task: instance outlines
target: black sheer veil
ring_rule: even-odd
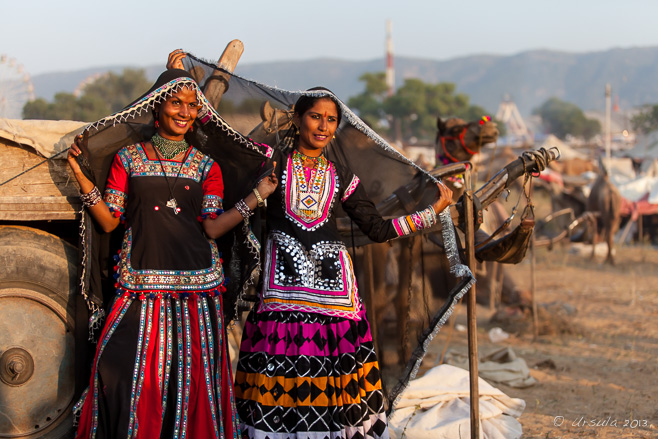
[[[353,111],[327,90],[288,91],[249,80],[220,69],[212,63],[188,54],[183,60],[185,70],[171,70],[164,72],[149,91],[121,111],[91,124],[84,130],[88,133],[87,169],[102,191],[114,155],[123,146],[150,138],[154,134],[153,109],[169,95],[182,86],[192,86],[204,91],[214,80],[223,80],[227,87],[217,108],[213,108],[202,93],[198,93],[202,109],[192,132],[186,135],[187,140],[218,163],[222,171],[225,189],[224,210],[229,209],[249,192],[269,165],[274,148],[286,148],[286,132],[291,128],[291,109],[300,96],[331,96],[340,104],[343,116],[341,123],[325,152],[328,158],[339,163],[357,175],[373,202],[377,204],[387,199],[400,187],[415,178],[419,179],[421,199],[415,200],[425,208],[436,194],[436,178],[410,160],[362,121]],[[260,270],[259,241],[264,237],[260,212],[251,218],[249,227],[237,226],[232,232],[218,240],[228,281],[225,297],[225,313],[229,319],[235,318],[243,296],[254,283]],[[442,236],[452,274],[464,280],[439,309],[430,309],[418,345],[398,383],[389,394],[390,412],[409,380],[415,377],[430,342],[450,315],[454,307],[474,281],[469,269],[461,262],[457,249],[454,225],[447,209],[439,215],[439,232]],[[103,298],[112,288],[109,254],[111,237],[97,232],[84,209],[81,227],[82,242],[81,289],[91,311],[90,327],[97,327],[103,316]],[[386,216],[400,216],[408,213],[401,204],[388,212]],[[345,241],[349,248],[354,243],[353,236],[346,232]]]

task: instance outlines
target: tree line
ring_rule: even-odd
[[[418,143],[433,142],[436,135],[437,117],[446,118],[455,117],[470,121],[492,114],[478,105],[471,104],[469,96],[457,92],[455,84],[450,82],[426,83],[419,79],[409,78],[390,95],[384,72],[364,73],[359,79],[365,86],[360,94],[349,98],[347,104],[367,123],[374,129],[390,139],[406,143]],[[86,85],[79,96],[64,92],[56,94],[52,103],[40,98],[25,104],[22,115],[26,119],[75,120],[90,122],[120,110],[141,95],[151,85],[143,69],[126,69],[120,74],[108,73]],[[596,120],[587,118],[581,109],[571,103],[551,97],[532,113],[541,117],[544,132],[553,134],[562,139],[572,136],[588,140],[601,133],[601,124]],[[648,108],[633,118],[633,126],[637,131],[647,132],[658,128],[658,105]],[[498,121],[501,136],[505,135],[503,124]]]
[[[72,93],[62,92],[56,94],[51,103],[42,98],[27,102],[23,108],[23,119],[72,120],[86,122],[92,122],[120,110],[140,96],[151,86],[151,82],[147,79],[144,69],[126,69],[120,74],[110,72],[85,85],[79,97]]]

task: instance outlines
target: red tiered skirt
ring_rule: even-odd
[[[76,407],[80,417],[76,438],[159,438],[214,439],[239,437],[238,421],[236,415],[226,334],[223,318],[221,293],[217,290],[206,292],[122,294],[114,303],[98,343],[89,387]]]

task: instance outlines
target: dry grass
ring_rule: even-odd
[[[480,353],[502,346],[509,346],[526,361],[538,383],[526,389],[519,389],[493,383],[510,396],[525,399],[526,409],[520,419],[526,439],[601,437],[605,439],[620,438],[658,438],[658,324],[658,250],[650,247],[623,247],[617,249],[617,265],[612,267],[570,252],[568,246],[550,251],[541,248],[536,254],[536,301],[539,307],[540,335],[535,338],[531,318],[491,320],[495,313],[485,307],[478,307],[478,348]],[[445,348],[466,351],[467,337],[466,332],[450,331],[448,325],[437,335],[423,368],[432,367]],[[531,288],[530,264],[527,257],[524,263],[506,267],[522,287]],[[486,334],[494,326],[504,327],[511,337],[494,345]],[[462,305],[456,312],[455,323],[465,325],[466,307]]]

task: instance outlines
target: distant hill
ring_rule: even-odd
[[[606,51],[577,54],[544,50],[533,50],[509,56],[489,55],[475,55],[441,61],[400,56],[395,57],[396,86],[400,86],[406,78],[415,77],[427,82],[454,82],[457,86],[457,91],[469,95],[472,103],[483,107],[494,115],[505,96],[513,99],[523,116],[527,116],[548,98],[555,97],[574,103],[584,110],[604,111],[605,102],[604,92],[606,83],[610,83],[619,108],[623,111],[642,105],[658,103],[658,47],[615,49]],[[328,87],[344,100],[361,92],[364,86],[358,79],[363,73],[385,71],[385,58],[364,61],[351,61],[332,59],[319,59],[303,61],[284,61],[238,65],[235,74],[287,90],[301,90],[320,85]],[[109,70],[121,71],[124,65],[72,72],[42,74],[32,77],[37,96],[50,100],[57,91],[72,92],[86,77]],[[149,78],[153,80],[163,68],[163,64],[145,67]]]
[[[35,89],[35,96],[51,101],[56,93],[61,92],[66,92],[73,93],[80,84],[98,74],[102,74],[111,71],[119,73],[128,68],[145,69],[148,79],[155,80],[164,67],[164,65],[143,67],[142,66],[116,65],[112,66],[99,67],[73,71],[48,73],[36,75],[31,78]]]

